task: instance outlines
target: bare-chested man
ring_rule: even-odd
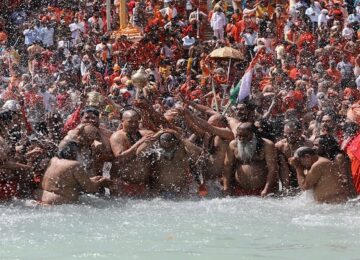
[[[342,175],[337,164],[323,157],[318,156],[315,149],[307,147],[301,147],[296,150],[294,157],[289,159],[289,163],[296,169],[299,186],[300,186],[302,190],[308,190],[312,189],[314,193],[314,198],[317,202],[326,203],[341,203],[346,201],[350,198],[354,196],[348,185],[343,186],[343,180]]]
[[[37,189],[34,193],[34,198],[40,202],[46,204],[60,204],[76,202],[82,191],[89,193],[97,192],[102,187],[109,187],[113,182],[109,179],[101,176],[97,176],[89,178],[81,164],[76,159],[79,148],[78,144],[73,141],[68,141],[60,146],[56,157],[52,158],[42,180],[41,189]]]
[[[241,123],[237,128],[236,139],[229,144],[226,155],[224,165],[224,193],[238,196],[249,195],[265,196],[270,193],[277,191],[276,186],[277,171],[276,154],[274,144],[269,140],[258,137],[255,133],[255,126],[251,123]]]
[[[122,129],[117,131],[111,136],[110,141],[111,146],[114,157],[111,170],[110,172],[111,178],[115,183],[114,187],[110,191],[112,196],[142,197],[146,196],[149,191],[150,177],[151,174],[150,169],[150,161],[137,154],[137,151],[141,144],[148,140],[152,132],[148,130],[140,130],[139,127],[141,118],[137,111],[133,110],[128,110],[122,113]]]
[[[145,144],[138,150],[150,159],[152,163],[152,190],[155,195],[167,198],[172,198],[185,197],[189,195],[189,189],[192,179],[190,172],[189,158],[191,153],[191,147],[187,147],[187,144],[191,146],[190,143],[182,139],[180,135],[175,130],[166,130],[158,132],[153,138],[152,142]]]
[[[100,127],[99,115],[99,111],[95,108],[91,107],[86,107],[81,114],[81,122],[79,126],[74,130],[70,130],[66,136],[63,141],[74,140],[78,142],[81,147],[79,154],[81,158],[84,165],[87,169],[88,176],[101,176],[103,168],[105,162],[111,162],[112,158],[112,152],[110,144],[110,137],[112,133],[108,130],[104,128]]]
[[[306,139],[302,134],[302,126],[300,122],[294,119],[285,123],[284,128],[284,136],[285,138],[276,143],[275,146],[278,152],[279,168],[279,175],[282,186],[283,192],[286,192],[290,189],[299,187],[297,182],[296,173],[295,169],[291,167],[288,163],[288,159],[293,156],[296,149],[302,146],[313,147],[312,142]]]
[[[220,196],[222,188],[219,181],[223,174],[224,161],[227,148],[229,144],[234,138],[232,131],[228,127],[226,118],[219,114],[214,114],[206,121],[198,117],[193,115],[187,110],[185,110],[185,118],[188,125],[192,128],[194,129],[195,134],[189,138],[190,140],[196,143],[200,137],[201,145],[204,150],[205,154],[204,158],[197,158],[200,163],[203,161],[203,182],[207,191],[210,196]],[[194,124],[196,127],[191,127]]]
[[[97,160],[103,152],[102,150],[105,150],[103,144],[96,140],[101,140],[99,129],[94,126],[88,123],[86,124],[82,124],[78,125],[76,129],[69,131],[68,135],[60,142],[60,145],[66,143],[70,141],[75,141],[79,146],[78,152],[77,159],[83,166],[87,172],[88,176],[102,176],[102,169],[103,168],[99,169],[95,166],[99,166],[100,162]],[[102,160],[102,164],[104,163]]]

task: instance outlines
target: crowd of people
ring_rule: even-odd
[[[126,23],[140,33],[134,39],[117,32],[122,1],[111,2],[109,25],[105,0],[47,0],[7,0],[2,3],[0,19],[0,202],[18,198],[30,198],[44,204],[58,204],[76,202],[81,194],[92,193],[102,196],[109,191],[111,197],[142,198],[164,197],[168,199],[197,197],[249,196],[292,196],[311,189],[317,202],[340,203],[356,197],[360,190],[360,1],[294,0],[213,1],[171,0],[126,0]],[[222,48],[243,54],[239,56],[212,56],[213,51]]]

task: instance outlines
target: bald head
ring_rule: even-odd
[[[252,140],[254,132],[255,132],[255,128],[254,124],[249,122],[244,122],[246,123],[240,123],[237,128],[237,136],[236,136],[239,141],[247,142]]]
[[[123,120],[134,117],[137,117],[138,120],[140,120],[140,116],[138,112],[132,109],[128,110],[127,110],[123,112],[122,116]]]
[[[127,111],[123,112],[122,117],[123,128],[125,132],[132,134],[136,133],[139,130],[140,122],[141,117],[137,111],[130,109],[132,110],[125,110]]]

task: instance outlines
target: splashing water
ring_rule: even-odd
[[[356,201],[341,205],[317,205],[306,193],[298,197],[278,199],[270,198],[264,199],[251,197],[182,201],[168,201],[159,199],[149,200],[114,200],[100,199],[90,195],[82,197],[79,204],[48,207],[36,206],[30,201],[16,201],[10,204],[0,206],[0,255],[1,259],[170,259],[249,259],[263,257],[275,259],[302,259],[306,257],[317,259],[329,257],[333,259],[349,259],[359,254],[360,242],[357,236],[360,232],[360,218],[359,214],[360,204]]]

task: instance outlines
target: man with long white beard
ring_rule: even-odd
[[[236,138],[229,145],[226,155],[224,164],[225,166],[223,179],[224,183],[224,194],[228,195],[243,196],[247,196],[251,195],[264,197],[270,193],[277,191],[276,185],[277,173],[276,153],[272,142],[266,139],[258,137],[253,123],[245,122],[247,123],[242,123],[237,127]]]

